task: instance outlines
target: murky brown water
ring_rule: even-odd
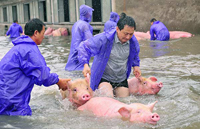
[[[34,114],[31,116],[20,117],[6,116],[0,116],[0,128],[31,129],[99,129],[147,129],[151,128],[162,129],[200,129],[200,52],[200,36],[196,35],[195,37],[172,40],[168,42],[160,42],[140,41],[141,51],[140,55],[142,75],[145,77],[153,76],[157,77],[158,81],[162,81],[164,86],[160,92],[156,95],[132,96],[125,98],[118,99],[126,103],[137,102],[147,104],[158,100],[153,112],[157,112],[161,118],[157,125],[139,124],[132,124],[126,121],[123,121],[119,119],[109,119],[96,117],[91,114],[80,113],[72,108],[68,100],[61,100],[60,94],[56,85],[48,88],[41,86],[42,87],[35,85],[33,90],[30,104]],[[51,69],[52,72],[56,72],[62,77],[75,79],[82,77],[81,72],[68,72],[64,70],[69,52],[71,37],[47,37],[39,47],[46,60],[47,64]],[[0,60],[13,45],[5,37],[1,36],[0,39]]]

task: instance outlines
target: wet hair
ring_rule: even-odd
[[[133,18],[129,16],[128,17],[125,13],[121,13],[120,16],[120,18],[117,24],[117,25],[120,30],[124,29],[124,26],[127,25],[131,27],[134,27],[135,31],[136,29],[136,24]]]
[[[14,20],[14,23],[18,22],[18,20]]]
[[[158,20],[154,19],[156,18],[152,18],[150,21],[150,22],[154,22]]]
[[[25,28],[25,35],[32,36],[34,33],[36,29],[39,33],[40,33],[45,25],[41,20],[37,18],[34,18],[32,19],[26,23]]]
[[[122,12],[120,15],[120,18],[125,17],[126,17],[126,14]]]

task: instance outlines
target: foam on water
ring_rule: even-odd
[[[33,129],[37,128],[46,129],[52,129],[57,128],[64,129],[73,128],[80,129],[87,128],[110,129],[127,129],[125,128],[142,129],[152,128],[161,129],[170,129],[179,128],[186,129],[199,127],[200,119],[200,102],[199,98],[200,94],[200,63],[199,42],[200,36],[196,36],[191,38],[175,40],[159,44],[159,42],[154,43],[152,47],[149,40],[140,41],[141,53],[140,51],[141,65],[141,69],[143,77],[155,76],[159,81],[163,82],[163,87],[160,92],[156,95],[132,96],[125,98],[116,98],[118,100],[128,104],[136,102],[147,104],[158,101],[154,108],[154,112],[157,112],[161,118],[157,125],[141,124],[132,124],[127,121],[123,121],[120,119],[112,119],[97,117],[90,113],[83,113],[73,109],[70,102],[66,99],[62,100],[57,85],[54,85],[50,87],[39,86],[35,85],[32,92],[30,105],[33,112],[33,116],[17,117],[0,116],[0,128],[26,128]],[[59,77],[64,78],[72,78],[72,80],[79,78],[83,78],[82,71],[70,72],[64,70],[69,52],[70,42],[71,37],[57,38],[46,37],[43,41],[39,48],[52,72],[58,73]],[[0,60],[4,56],[9,49],[14,45],[6,38],[2,36],[0,39]],[[98,92],[97,90],[97,95],[102,95]],[[93,65],[91,61],[89,65]],[[133,77],[132,72],[130,77]],[[154,47],[158,47],[155,50]]]

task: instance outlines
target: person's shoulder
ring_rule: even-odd
[[[76,26],[77,26],[81,29],[86,29],[87,28],[88,30],[90,25],[91,26],[90,24],[84,21],[80,20],[81,21],[77,22]]]
[[[154,24],[152,25],[151,25],[150,29],[155,29],[158,24]]]
[[[137,38],[136,38],[134,34],[130,40],[131,41],[132,39],[132,42],[138,42]]]
[[[100,32],[102,33],[99,33],[93,36],[95,38],[107,36],[105,34],[105,32]]]
[[[82,25],[83,24],[87,24],[85,25],[89,24],[89,23],[83,20],[79,20],[75,23]]]

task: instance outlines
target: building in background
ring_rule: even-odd
[[[85,4],[91,6],[94,10],[91,24],[93,27],[96,33],[100,31],[103,32],[104,24],[109,19],[111,10],[120,14],[124,12],[135,19],[137,27],[137,31],[147,32],[150,28],[150,19],[154,18],[158,19],[164,23],[170,31],[186,31],[195,34],[199,34],[200,32],[199,25],[200,27],[200,4],[199,0],[144,0],[0,0],[0,35],[2,35],[4,29],[8,28],[13,22],[13,20],[17,19],[22,28],[28,20],[32,18],[39,18],[48,26],[55,28],[61,27],[65,27],[71,30],[72,26],[79,18],[79,9],[80,5]]]
[[[10,28],[8,27],[14,20],[18,20],[18,23],[24,27],[25,23],[31,19],[34,18],[38,18],[42,20],[46,25],[47,28],[49,26],[55,28],[61,27],[65,27],[71,30],[73,24],[78,20],[79,20],[79,9],[80,5],[85,4],[93,8],[94,8],[91,25],[93,26],[95,32],[97,33],[103,31],[103,26],[105,22],[109,19],[109,15],[112,10],[112,0],[1,0],[0,3],[0,26],[7,28]]]

